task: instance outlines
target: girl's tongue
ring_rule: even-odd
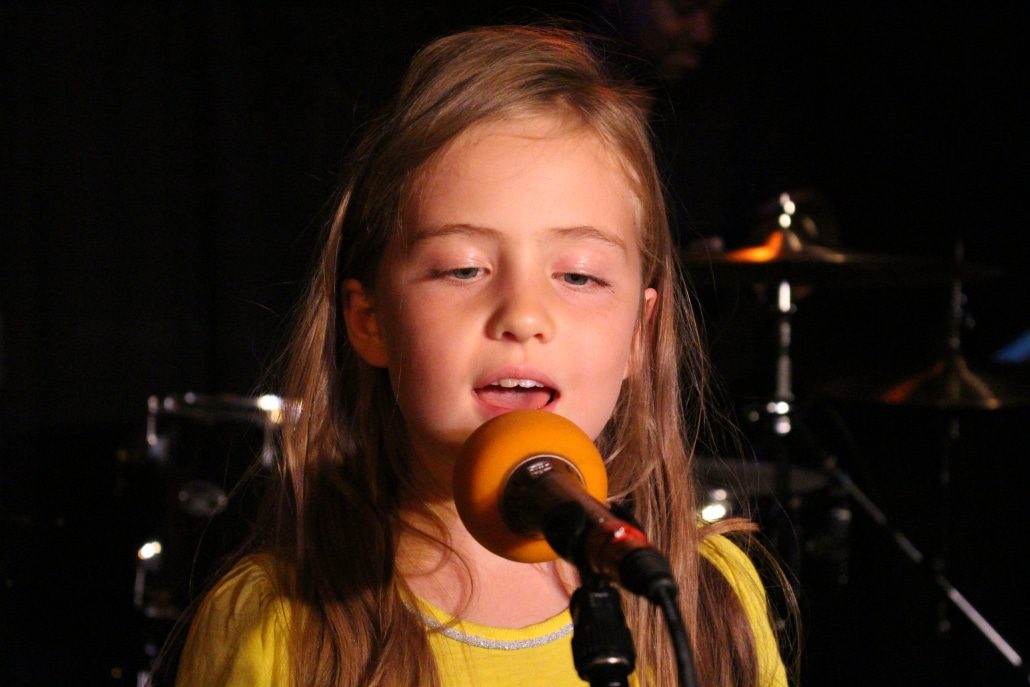
[[[490,385],[477,389],[478,396],[486,403],[492,406],[508,409],[541,409],[552,400],[553,390],[545,387],[533,387],[529,388],[517,387],[507,388],[496,385]]]

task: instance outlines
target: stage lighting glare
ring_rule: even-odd
[[[162,550],[162,544],[158,541],[150,541],[141,546],[138,552],[138,557],[142,560],[149,560],[160,554]]]

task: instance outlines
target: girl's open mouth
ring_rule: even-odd
[[[522,409],[541,409],[554,401],[557,396],[557,391],[534,380],[505,378],[491,384],[475,389],[477,396],[486,404],[494,407],[513,410]]]

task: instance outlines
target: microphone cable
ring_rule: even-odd
[[[677,602],[678,587],[669,564],[663,554],[655,548],[649,547],[633,551],[627,555],[620,566],[620,577],[624,588],[647,599],[661,610],[672,645],[677,667],[678,683],[680,687],[696,687],[696,675],[691,647],[687,630]],[[617,516],[626,520],[639,529],[639,525],[625,507],[615,505],[613,509]]]
[[[675,585],[660,585],[654,590],[650,600],[660,608],[665,619],[674,650],[677,667],[678,681],[680,687],[696,687],[696,678],[691,647],[685,626],[676,601],[677,591]]]

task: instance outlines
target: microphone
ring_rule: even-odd
[[[613,580],[630,591],[656,601],[656,593],[676,588],[667,560],[651,545],[639,527],[605,507],[608,485],[604,463],[592,440],[574,423],[553,413],[537,410],[517,410],[496,417],[481,425],[465,442],[455,467],[453,489],[458,514],[467,529],[480,544],[497,555],[519,562],[545,562],[560,556],[576,564],[582,575],[595,574]]]

